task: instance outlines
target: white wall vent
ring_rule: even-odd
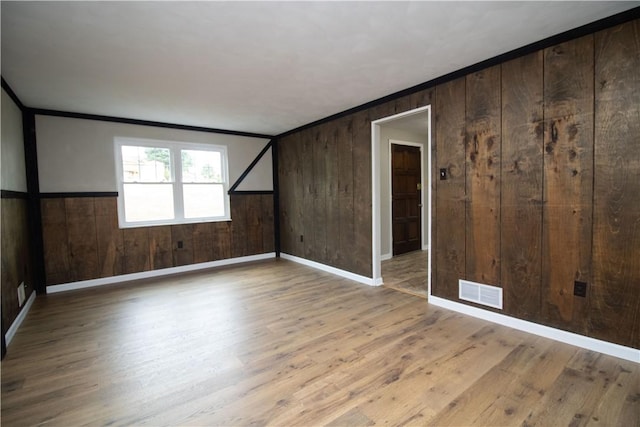
[[[465,280],[459,280],[459,299],[469,301],[499,309],[503,309],[503,297],[502,288],[478,283]]]

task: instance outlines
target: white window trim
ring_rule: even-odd
[[[228,161],[228,153],[225,145],[149,139],[129,137],[114,137],[114,145],[118,192],[117,203],[119,228],[128,228],[209,222],[231,221],[230,200],[228,192],[229,184]],[[124,196],[124,178],[121,146],[139,146],[165,148],[170,148],[172,169],[171,167],[174,202],[174,219],[165,220],[127,222],[125,217]],[[182,192],[182,176],[181,163],[176,163],[176,153],[182,150],[196,150],[219,151],[222,157],[223,191],[225,216],[193,218],[184,218],[184,210]]]

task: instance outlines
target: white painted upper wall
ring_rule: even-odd
[[[1,101],[1,147],[0,151],[1,163],[1,181],[0,186],[4,190],[27,192],[27,186],[24,147],[22,113],[19,108],[13,101],[3,88],[2,90]]]
[[[398,140],[406,142],[416,143],[422,145],[422,159],[423,157],[422,170],[424,195],[423,204],[424,207],[423,212],[422,247],[425,248],[428,244],[429,233],[428,230],[427,207],[428,187],[430,183],[427,171],[428,169],[428,142],[425,137],[405,130],[392,128],[387,125],[380,125],[380,205],[381,245],[380,250],[382,257],[391,256],[392,252],[391,195],[390,140]],[[425,122],[428,116],[425,114]]]
[[[114,137],[128,137],[224,145],[228,147],[230,187],[235,182],[264,147],[268,143],[267,139],[147,126],[71,118],[36,115],[36,129],[40,191],[44,193],[49,192],[117,192]],[[271,149],[269,150],[236,190],[269,191],[273,189]]]

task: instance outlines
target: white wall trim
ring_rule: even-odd
[[[393,257],[392,254],[392,253],[381,254],[380,260],[383,261],[391,259]]]
[[[432,144],[431,131],[432,127],[431,120],[431,104],[411,110],[376,120],[371,122],[371,157],[372,197],[372,269],[373,281],[382,285],[381,264],[381,238],[380,197],[380,126],[385,123],[404,117],[427,112],[428,134],[428,139],[426,144],[428,148],[427,171],[427,175],[429,183],[427,191],[427,199],[423,200],[423,204],[427,202],[428,245],[430,245],[431,239],[431,211],[432,183],[431,162]],[[428,274],[427,279],[429,296],[431,292],[431,255],[428,258]]]
[[[588,337],[516,318],[486,310],[438,297],[429,295],[428,302],[434,305],[495,323],[515,329],[530,333],[557,341],[627,360],[640,364],[640,350]]]
[[[9,345],[16,333],[19,328],[23,322],[27,315],[36,298],[36,292],[32,291],[30,295],[22,309],[12,324],[7,331],[5,335],[5,341],[7,346]]]
[[[183,266],[166,268],[162,269],[120,275],[103,278],[53,285],[47,287],[47,293],[55,293],[124,282],[135,280],[157,277],[223,266],[275,258],[275,252],[233,258],[201,263],[191,264]]]
[[[382,278],[375,279],[356,274],[345,270],[340,269],[324,264],[302,258],[284,253],[281,253],[281,258],[324,271],[371,286],[378,286],[383,285]]]

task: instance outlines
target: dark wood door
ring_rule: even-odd
[[[421,249],[421,216],[422,206],[420,185],[421,181],[421,156],[420,147],[392,144],[392,220],[393,256],[408,252]]]

